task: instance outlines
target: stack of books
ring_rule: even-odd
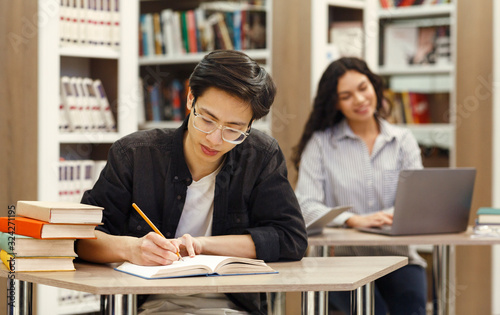
[[[74,250],[74,240],[79,239],[90,239],[95,238],[95,227],[102,222],[102,207],[67,202],[18,201],[16,211],[9,211],[9,217],[0,217],[0,258],[11,272],[20,271],[56,271],[75,270],[73,260],[77,256]]]
[[[482,207],[481,206],[476,213],[477,217],[476,222],[476,224],[481,225],[496,225],[500,224],[500,208]]]

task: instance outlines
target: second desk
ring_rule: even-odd
[[[406,236],[389,236],[360,232],[354,229],[334,228],[326,228],[322,234],[309,237],[309,241],[310,251],[316,256],[326,256],[328,246],[350,246],[425,245],[433,245],[433,276],[435,280],[437,298],[436,305],[438,315],[455,315],[455,299],[459,292],[456,292],[454,254],[454,245],[489,245],[500,244],[500,238],[484,237],[479,237],[473,234],[471,226],[467,231],[462,233],[439,234]]]

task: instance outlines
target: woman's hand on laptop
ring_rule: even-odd
[[[384,211],[380,211],[375,213],[367,215],[353,215],[345,222],[347,226],[352,227],[376,227],[384,225],[392,225],[393,215]]]

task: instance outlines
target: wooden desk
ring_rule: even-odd
[[[328,228],[324,230],[323,234],[309,237],[309,245],[314,256],[327,256],[327,250],[328,246],[338,246],[343,245],[352,246],[405,245],[433,245],[433,273],[435,281],[437,297],[436,307],[439,315],[450,314],[455,314],[455,299],[460,293],[457,289],[455,281],[454,248],[455,245],[489,245],[500,244],[500,239],[492,237],[481,237],[473,236],[472,227],[469,227],[465,233],[447,234],[420,235],[412,236],[389,236],[360,232],[354,229],[332,228]]]
[[[312,291],[355,291],[358,314],[372,314],[373,306],[373,281],[389,273],[406,265],[408,261],[406,257],[306,257],[302,261],[296,262],[273,263],[268,264],[280,273],[274,274],[248,276],[202,277],[148,280],[113,270],[110,266],[106,265],[79,263],[75,264],[77,270],[66,272],[33,272],[29,273],[19,272],[15,273],[15,283],[8,282],[16,296],[16,304],[9,310],[9,314],[30,314],[31,308],[31,288],[33,283],[110,296],[108,313],[113,314],[136,314],[135,294],[151,294],[174,293],[187,294],[202,293],[274,292],[302,292],[302,313],[310,314],[315,312],[316,306],[309,299]],[[8,277],[9,273],[3,264],[0,273],[0,277]]]

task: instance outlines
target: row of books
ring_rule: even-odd
[[[388,121],[397,124],[422,124],[431,123],[429,100],[427,94],[406,91],[404,92],[397,93],[391,90],[385,90],[384,93],[385,100],[387,100],[386,109],[389,113]]]
[[[244,6],[240,3],[225,2],[223,4],[211,2],[201,4],[197,9],[182,11],[174,11],[170,9],[166,9],[160,12],[141,14],[139,32],[139,56],[155,56],[164,55],[169,56],[208,51],[216,49],[234,49],[238,50],[261,49],[266,47],[266,12],[262,10],[256,10],[251,6]]]
[[[393,67],[428,64],[451,64],[451,42],[449,20],[445,18],[441,20],[436,19],[430,23],[447,24],[445,25],[425,25],[429,22],[424,20],[419,25],[418,21],[399,23],[393,23],[385,25],[384,30],[383,42],[380,46],[383,50],[383,62],[384,66]]]
[[[99,176],[106,163],[105,160],[63,160],[59,162],[59,200],[69,202],[80,202],[82,196],[85,191],[91,189]]]
[[[120,21],[119,0],[61,0],[60,11],[60,42],[61,46],[77,45],[84,46],[104,46],[114,48],[118,48],[120,44]]]
[[[386,8],[403,7],[421,5],[433,5],[446,3],[450,3],[450,0],[380,0],[380,4],[382,8]]]
[[[102,82],[98,79],[94,80],[90,78],[72,77],[64,76],[60,78],[61,84],[60,90],[61,94],[59,129],[61,133],[70,132],[78,132],[82,133],[89,132],[116,132],[116,121],[114,117],[105,91]]]
[[[146,121],[163,121],[167,120],[176,121],[181,121],[187,116],[186,99],[188,80],[181,80],[175,79],[169,82],[162,81],[151,84],[145,84],[143,88],[144,92],[144,116]]]
[[[81,204],[77,203],[33,201],[18,201],[16,209],[9,209],[9,217],[0,217],[0,257],[5,265],[11,272],[22,271],[58,271],[75,270],[73,260],[77,256],[74,250],[74,243],[76,239],[90,239],[95,238],[95,227],[102,222],[102,207]]]

